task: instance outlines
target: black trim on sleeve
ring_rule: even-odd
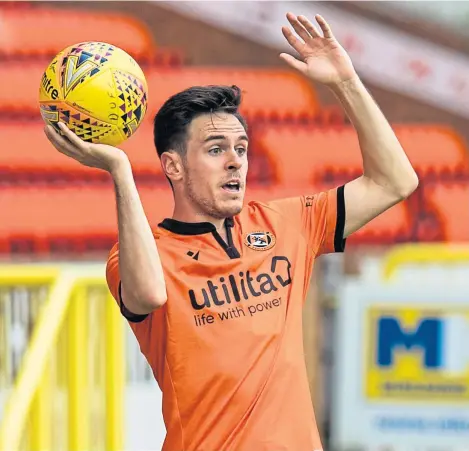
[[[335,231],[334,240],[334,248],[335,252],[344,252],[346,243],[346,239],[344,238],[345,222],[346,217],[345,206],[344,190],[344,186],[337,187],[337,215]]]
[[[148,315],[149,314],[145,314],[141,315],[135,314],[129,311],[124,304],[122,298],[121,286],[121,282],[119,282],[118,291],[120,309],[121,313],[128,321],[136,323],[143,322],[141,321],[145,320]]]

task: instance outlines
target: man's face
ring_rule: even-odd
[[[184,169],[184,193],[195,206],[200,213],[214,218],[220,219],[236,215],[241,211],[245,192],[248,163],[247,157],[248,139],[244,127],[234,115],[225,113],[203,114],[193,120],[189,127],[186,156],[183,163]]]

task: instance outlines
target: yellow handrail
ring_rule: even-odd
[[[89,409],[89,397],[86,389],[88,384],[88,358],[84,345],[87,339],[87,325],[83,320],[86,316],[87,310],[87,306],[85,302],[79,302],[86,298],[86,288],[82,283],[74,289],[72,296],[72,300],[69,313],[68,348],[67,362],[68,366],[69,420],[69,432],[68,439],[69,451],[80,451],[90,449],[89,436],[89,428],[86,420]],[[80,428],[73,427],[76,424],[81,424]]]
[[[68,333],[68,382],[69,408],[68,447],[70,451],[90,449],[89,424],[89,388],[87,382],[86,320],[87,316],[86,291],[89,287],[107,287],[102,265],[64,265],[60,268],[37,265],[17,265],[0,266],[0,286],[50,286],[48,297],[40,312],[28,347],[23,357],[22,364],[13,390],[7,402],[0,428],[0,451],[19,451],[24,430],[32,408],[35,414],[31,415],[30,434],[30,450],[51,450],[50,421],[51,413],[50,406],[51,402],[50,379],[48,364],[53,349],[67,315],[70,326]],[[123,320],[115,303],[108,291],[106,298],[105,317],[99,321],[105,326],[106,411],[105,442],[107,451],[123,450],[123,427],[124,357]]]
[[[75,278],[70,272],[63,272],[53,285],[45,305],[38,319],[38,326],[33,333],[30,345],[24,355],[22,367],[18,376],[15,388],[7,403],[4,417],[0,430],[0,450],[5,451],[18,450],[26,418],[36,391],[43,375],[46,362],[61,326],[69,301],[69,297]],[[25,280],[18,277],[16,281],[22,284]],[[44,280],[37,276],[37,280]]]

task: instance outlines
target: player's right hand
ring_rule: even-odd
[[[104,144],[94,144],[86,142],[81,139],[74,133],[63,123],[57,123],[62,133],[57,132],[50,124],[45,127],[45,133],[48,139],[58,151],[69,157],[74,159],[84,165],[89,167],[102,169],[111,173],[123,162],[128,161],[127,155],[120,149]]]

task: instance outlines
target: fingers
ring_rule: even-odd
[[[309,41],[311,38],[311,36],[295,15],[291,13],[287,13],[287,18],[289,22],[292,26],[296,33],[302,38],[305,43]]]
[[[325,38],[329,39],[333,38],[333,34],[329,25],[324,18],[320,15],[316,15],[315,17],[317,22],[318,22]]]
[[[304,45],[292,32],[288,27],[282,27],[282,32],[284,36],[290,45],[291,45],[300,55]]]
[[[73,157],[77,155],[77,150],[73,143],[56,131],[53,126],[47,125],[44,130],[47,137],[54,147],[60,152],[68,156]]]
[[[291,12],[287,13],[287,18],[289,22],[292,26],[295,31],[306,43],[308,39],[318,37],[322,37],[317,28],[303,15],[296,16]],[[326,21],[322,16],[318,14],[315,18],[322,31],[323,37],[329,39],[333,38],[333,34],[331,29],[329,25]],[[289,40],[289,42],[293,47],[293,45]],[[291,35],[294,36],[291,32],[290,30]]]
[[[46,135],[49,140],[57,149],[57,150],[61,151],[61,149],[67,147],[67,142],[52,125],[46,125],[45,129],[44,130]]]
[[[307,66],[304,62],[300,61],[294,57],[290,55],[285,53],[280,53],[280,58],[282,59],[288,64],[295,69],[303,73],[306,72]]]
[[[311,36],[312,37],[319,37],[320,35],[315,26],[304,16],[300,15],[299,17],[298,15],[298,20]]]
[[[84,141],[82,140],[74,133],[63,123],[59,121],[58,125],[64,136],[73,144],[78,147],[80,147],[84,145]]]

